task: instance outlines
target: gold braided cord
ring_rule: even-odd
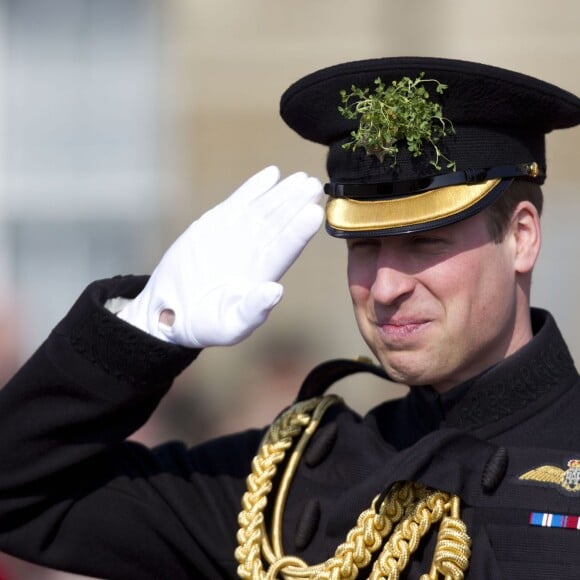
[[[440,574],[447,580],[462,580],[469,564],[470,554],[470,539],[464,522],[459,517],[459,499],[456,495],[451,498],[451,506],[450,515],[445,517],[440,526],[431,569],[429,575],[423,575],[420,580],[436,580]]]
[[[374,580],[382,578],[395,579],[403,571],[410,561],[412,553],[418,548],[420,541],[425,535],[433,524],[441,520],[445,514],[451,510],[454,496],[439,491],[435,491],[424,488],[424,497],[414,504],[403,519],[397,526],[387,542],[375,564],[369,579]],[[441,553],[441,539],[438,535],[438,546],[434,559],[440,562],[439,566],[431,569],[438,572],[447,565],[450,555]],[[462,560],[463,568],[460,578],[463,578],[463,573],[468,566],[469,555],[466,560]],[[467,549],[469,552],[469,537],[467,537]],[[421,578],[430,578],[425,575]]]
[[[279,558],[283,557],[282,536],[282,527],[283,513],[292,480],[297,469],[299,462],[308,443],[319,425],[324,414],[329,407],[340,402],[340,398],[336,396],[326,396],[305,402],[304,408],[299,407],[300,414],[306,424],[303,432],[291,455],[280,483],[273,510],[272,525],[272,542],[275,555]],[[284,418],[281,420],[293,423],[291,418],[294,414],[293,407],[288,411],[289,419]],[[306,421],[306,409],[314,405],[309,421]],[[277,434],[278,438],[281,433]]]
[[[272,487],[272,480],[276,473],[276,466],[284,459],[286,452],[293,444],[294,439],[307,427],[318,408],[325,410],[331,404],[341,401],[337,396],[310,399],[296,404],[280,416],[272,425],[264,437],[257,456],[252,460],[252,471],[246,481],[247,491],[242,498],[242,510],[238,516],[239,531],[237,535],[238,547],[234,553],[239,562],[238,573],[240,577],[254,579],[265,578],[261,558],[262,554],[270,564],[280,558],[272,549],[266,533],[263,512],[267,503],[266,498]]]
[[[458,497],[411,482],[399,482],[394,484],[378,507],[378,495],[370,507],[361,513],[355,525],[348,533],[344,542],[337,547],[334,556],[319,564],[310,566],[299,557],[284,555],[282,544],[282,527],[283,513],[292,480],[303,452],[327,409],[342,400],[338,397],[329,395],[297,403],[277,419],[268,431],[252,464],[252,471],[247,479],[247,490],[242,499],[242,510],[239,515],[238,546],[235,552],[239,577],[254,580],[296,579],[343,580],[357,578],[359,570],[369,565],[380,549],[369,577],[373,580],[396,580],[409,563],[422,538],[435,523],[441,522],[431,569],[420,580],[437,580],[441,575],[447,580],[462,580],[470,559],[470,540],[465,525],[460,518]],[[293,451],[286,465],[272,511],[272,540],[268,538],[264,513],[278,466],[293,446]]]

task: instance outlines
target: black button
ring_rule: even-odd
[[[338,431],[338,427],[336,423],[329,423],[318,430],[306,449],[303,458],[305,463],[308,467],[313,468],[320,464],[330,453],[336,442]]]
[[[321,515],[321,509],[319,499],[310,499],[305,504],[296,527],[295,540],[295,545],[297,549],[302,550],[308,546],[312,540],[319,526]]]

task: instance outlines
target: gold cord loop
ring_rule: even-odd
[[[373,580],[396,580],[408,564],[423,537],[435,523],[441,522],[430,572],[422,576],[420,580],[436,580],[441,575],[447,580],[462,580],[469,563],[470,553],[470,539],[459,513],[460,501],[458,497],[411,482],[396,482],[385,497],[377,496],[370,507],[361,513],[355,525],[348,533],[344,542],[337,547],[334,556],[319,564],[310,566],[300,558],[283,554],[282,531],[283,513],[292,480],[303,452],[327,409],[342,400],[338,396],[328,395],[297,403],[277,419],[268,431],[252,464],[252,471],[247,479],[247,490],[242,499],[242,510],[238,516],[239,529],[237,534],[238,546],[235,552],[239,577],[252,580],[298,579],[339,580],[353,579],[376,557],[369,578]],[[277,469],[292,446],[294,447],[283,474],[273,508],[271,542],[267,534],[264,513]],[[300,436],[295,446],[294,439]],[[381,497],[381,506],[376,505]]]

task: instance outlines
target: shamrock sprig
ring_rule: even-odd
[[[415,80],[405,77],[386,86],[380,78],[375,79],[375,90],[371,93],[370,88],[359,88],[352,84],[350,92],[341,89],[340,94],[343,105],[338,108],[341,115],[348,119],[359,119],[359,128],[351,132],[352,140],[342,146],[354,150],[359,147],[363,147],[368,155],[376,155],[382,163],[386,155],[393,158],[392,166],[396,165],[400,141],[405,140],[407,148],[413,157],[421,156],[425,143],[430,144],[435,152],[435,159],[429,161],[437,170],[441,170],[441,160],[445,161],[447,169],[456,170],[456,164],[442,153],[437,144],[442,137],[454,134],[455,130],[451,121],[443,116],[441,104],[429,100],[429,94],[425,86],[429,83],[434,83],[436,93],[441,94],[447,89],[446,85],[434,79],[424,79],[425,73],[421,73]]]

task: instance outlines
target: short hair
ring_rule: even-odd
[[[489,207],[484,211],[488,230],[492,239],[496,243],[500,243],[504,238],[506,233],[515,208],[520,201],[530,201],[536,208],[540,216],[543,208],[543,193],[540,185],[529,181],[519,179],[515,179],[503,194]]]

